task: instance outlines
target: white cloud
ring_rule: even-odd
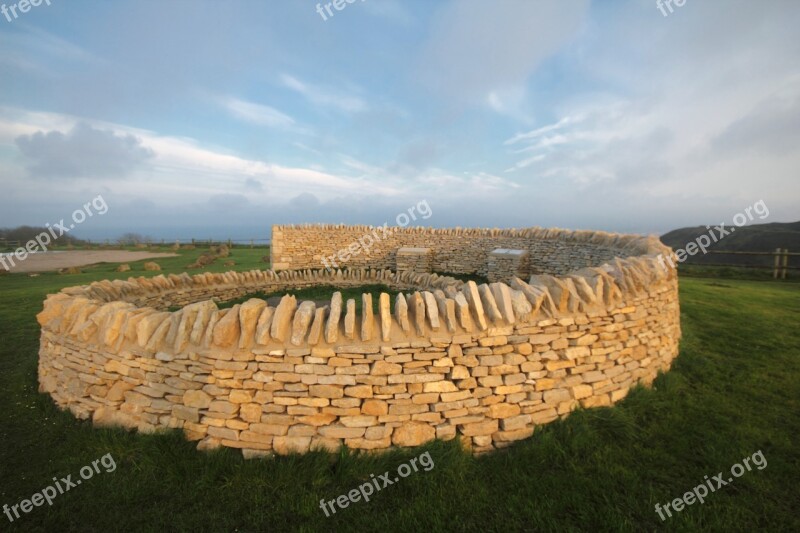
[[[99,177],[112,178],[126,176],[154,156],[153,151],[142,144],[141,139],[131,134],[118,135],[114,131],[94,128],[83,122],[78,122],[65,134],[58,130],[40,131],[30,135],[21,135],[15,139],[16,145],[29,161],[28,169],[30,176],[43,178],[60,177]]]

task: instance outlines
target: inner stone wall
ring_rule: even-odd
[[[516,229],[451,229],[387,227],[328,225],[277,226],[272,227],[271,254],[272,268],[276,270],[293,269],[319,269],[327,266],[344,268],[375,268],[396,270],[396,249],[405,247],[418,248],[430,248],[433,252],[433,271],[465,274],[478,273],[486,277],[489,253],[496,248],[524,249],[529,252],[529,274],[543,273],[560,275],[583,267],[599,265],[616,257],[625,257],[646,253],[646,248],[641,247],[642,237],[634,235],[618,235],[599,232],[536,228]],[[348,248],[357,252],[344,261],[335,258],[336,265],[329,259],[342,251],[347,252]],[[321,261],[328,258],[328,265]]]
[[[378,269],[345,271],[262,271],[173,275],[98,282],[49,295],[38,318],[42,328],[39,364],[40,391],[49,393],[58,405],[99,425],[115,425],[146,431],[178,427],[202,449],[225,446],[243,449],[247,456],[346,446],[362,449],[415,446],[435,438],[458,439],[478,453],[498,448],[531,435],[535,427],[565,415],[575,408],[610,405],[623,398],[636,383],[650,383],[659,371],[668,369],[677,353],[680,334],[677,280],[673,271],[660,268],[655,257],[669,251],[654,238],[599,235],[581,235],[604,246],[620,243],[621,255],[637,248],[644,254],[574,271],[562,277],[543,275],[482,285],[430,274],[396,273]],[[362,295],[363,312],[355,314],[355,302],[334,294],[328,303],[300,302],[286,295],[275,308],[256,298],[223,310],[208,298],[231,299],[259,290],[271,291],[325,284],[341,287],[380,283],[405,291],[393,300],[383,293],[374,312],[370,295]],[[176,312],[163,311],[173,305],[185,306]]]

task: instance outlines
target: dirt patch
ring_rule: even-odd
[[[23,261],[19,261],[16,257],[11,257],[16,265],[11,267],[11,260],[6,258],[5,263],[9,266],[12,273],[44,272],[57,270],[61,268],[86,266],[98,263],[111,263],[132,262],[147,259],[174,257],[178,254],[115,250],[99,250],[95,251],[72,251],[39,253],[31,254]]]

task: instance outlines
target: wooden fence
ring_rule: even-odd
[[[93,246],[135,246],[140,244],[148,246],[170,246],[176,244],[186,245],[191,244],[199,247],[226,244],[230,247],[237,246],[249,246],[250,248],[268,246],[271,240],[266,238],[238,239],[200,239],[193,238],[189,239],[172,239],[146,240],[138,242],[123,241],[110,239],[98,240],[83,239],[78,243],[73,241],[69,242],[59,240],[57,246],[64,246],[71,244],[78,246],[82,244]],[[18,248],[25,247],[28,241],[12,240],[4,239],[0,238],[0,251],[12,252]]]
[[[786,279],[789,270],[800,270],[799,266],[789,266],[789,256],[800,256],[800,253],[790,253],[788,249],[775,248],[777,249],[773,252],[728,251],[709,251],[708,254],[719,255],[732,255],[759,256],[774,256],[773,265],[755,264],[712,263],[691,263],[700,266],[734,267],[739,268],[768,269],[773,269],[773,279]]]

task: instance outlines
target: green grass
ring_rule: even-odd
[[[388,293],[393,301],[396,294],[403,291],[396,291],[383,284],[373,284],[349,288],[339,288],[328,285],[323,285],[301,289],[279,291],[267,293],[262,291],[249,294],[239,298],[219,303],[218,308],[229,308],[236,304],[240,304],[252,298],[266,299],[274,297],[281,297],[287,294],[294,295],[299,302],[305,300],[329,302],[334,292],[341,292],[344,307],[348,299],[354,299],[356,312],[360,314],[362,307],[362,293],[371,293],[373,313],[378,313],[379,298],[381,293]],[[181,307],[178,307],[170,310],[176,310]]]
[[[451,277],[465,282],[469,281],[473,281],[478,285],[490,282],[486,277],[476,273],[468,274],[464,274],[444,272],[437,272],[438,275],[443,276]]]
[[[462,452],[455,442],[431,444],[422,449],[376,455],[314,453],[300,456],[244,461],[236,450],[200,453],[177,432],[145,436],[120,430],[98,429],[56,409],[48,396],[37,393],[36,371],[39,330],[35,318],[45,294],[66,286],[109,277],[128,277],[113,273],[113,265],[101,265],[79,275],[5,276],[1,278],[0,345],[0,504],[14,504],[51,484],[53,476],[64,477],[109,452],[117,462],[116,472],[98,474],[56,499],[51,507],[37,507],[12,524],[0,513],[1,531],[285,531],[431,531],[454,530],[479,531],[633,531],[676,530],[744,531],[748,530],[799,531],[800,465],[800,289],[796,284],[681,279],[683,341],[672,371],[656,379],[652,389],[637,389],[616,407],[581,411],[536,432],[533,437],[506,450],[476,458]],[[418,472],[327,519],[319,508],[320,499],[330,500],[424,452],[428,450],[436,466],[429,472]],[[653,505],[670,501],[760,449],[769,466],[750,472],[662,523]],[[258,267],[263,250],[250,254],[237,248],[233,256],[242,270]],[[179,259],[159,260],[166,272],[180,272],[194,257],[184,251]]]
[[[710,278],[769,281],[773,279],[773,269],[750,268],[729,266],[710,266],[699,264],[691,264],[683,263],[678,266],[680,275],[686,277]],[[797,283],[800,278],[800,272],[795,270],[788,270],[786,280],[778,280],[782,283],[788,282]]]

